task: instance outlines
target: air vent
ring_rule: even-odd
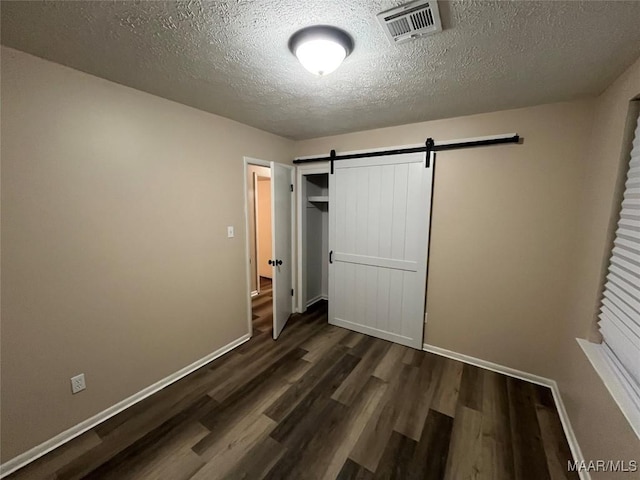
[[[422,0],[417,0],[378,14],[377,17],[387,37],[392,44],[399,43],[438,32],[442,30],[437,1],[433,0],[428,1]]]

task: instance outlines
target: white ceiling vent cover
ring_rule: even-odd
[[[428,1],[422,0],[417,0],[378,14],[377,17],[387,37],[392,44],[400,43],[412,39],[442,31],[442,29],[437,1],[433,0]]]

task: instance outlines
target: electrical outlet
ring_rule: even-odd
[[[234,227],[232,226],[228,226],[227,229],[227,234],[228,238],[233,238],[234,236]]]
[[[72,377],[71,380],[72,393],[75,394],[81,391],[86,389],[85,377],[84,374],[79,374],[79,375]]]

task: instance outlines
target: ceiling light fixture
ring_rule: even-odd
[[[292,35],[289,41],[289,48],[307,70],[316,75],[321,76],[328,74],[336,70],[347,56],[352,52],[354,45],[353,41],[349,34],[335,27],[320,25],[305,28]]]

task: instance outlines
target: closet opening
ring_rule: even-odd
[[[298,174],[299,196],[298,201],[298,223],[300,227],[298,231],[298,249],[300,253],[298,259],[298,288],[299,292],[297,310],[302,313],[311,308],[327,308],[327,303],[329,296],[329,175],[328,168],[323,167],[317,168],[298,168]]]

